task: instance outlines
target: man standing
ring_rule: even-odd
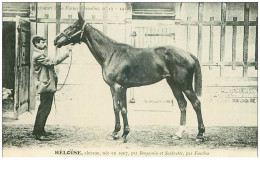
[[[54,68],[54,66],[59,64],[69,57],[69,53],[71,50],[71,46],[67,47],[68,53],[60,57],[53,59],[49,58],[45,53],[45,51],[47,47],[46,39],[43,37],[38,35],[33,37],[32,42],[34,46],[35,47],[32,55],[32,59],[34,64],[34,69],[36,76],[36,87],[37,91],[40,95],[40,105],[39,105],[34,126],[33,133],[34,134],[36,139],[42,141],[49,141],[52,139],[47,136],[51,135],[51,133],[44,130],[45,125],[52,106],[54,95],[57,89],[57,84],[58,78]]]

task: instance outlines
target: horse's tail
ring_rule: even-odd
[[[195,63],[195,93],[199,96],[203,95],[202,94],[202,78],[201,67],[199,61],[193,54],[189,53],[190,56],[194,59]]]

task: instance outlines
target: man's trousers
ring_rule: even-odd
[[[41,134],[45,132],[44,128],[47,120],[48,116],[50,113],[52,106],[54,94],[54,92],[45,92],[40,94],[40,104],[38,108],[38,109],[34,126],[33,134]]]

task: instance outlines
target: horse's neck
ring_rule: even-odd
[[[95,58],[102,67],[105,62],[107,58],[108,59],[114,51],[115,46],[115,42],[96,29],[89,25],[87,25],[84,32],[85,35],[84,36],[83,42],[85,42],[88,46],[91,52]]]

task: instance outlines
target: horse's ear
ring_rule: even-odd
[[[83,23],[85,22],[81,14],[79,13],[81,12],[78,12],[78,16],[80,23],[84,24]]]

